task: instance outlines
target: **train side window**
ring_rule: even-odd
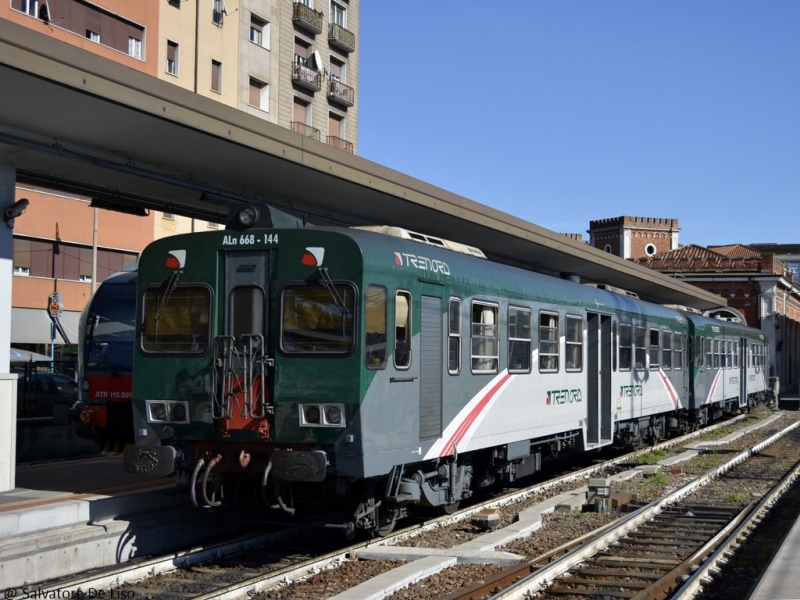
[[[559,317],[557,314],[540,312],[539,339],[539,368],[540,372],[558,372],[559,368]]]
[[[644,326],[634,326],[634,338],[635,366],[636,370],[645,370],[646,366],[646,352],[647,354],[646,340],[647,332]]]
[[[473,301],[472,308],[472,343],[471,364],[473,373],[497,373],[499,366],[499,343],[498,320],[498,306]]]
[[[732,353],[733,361],[733,367],[738,369],[739,365],[739,343],[740,342],[737,341],[733,342],[733,355]]]
[[[705,338],[705,348],[706,356],[705,365],[706,369],[710,369],[714,368],[714,361],[713,344],[711,338]]]
[[[583,318],[567,315],[566,318],[566,348],[565,367],[567,372],[578,372],[582,370],[583,342]]]
[[[652,370],[658,370],[660,365],[660,331],[656,329],[650,329],[649,334],[649,368]]]
[[[728,369],[732,368],[732,342],[728,340],[723,342],[724,346],[725,364],[725,368]]]
[[[620,323],[619,328],[619,367],[620,371],[630,371],[632,367],[632,327],[630,324]]]
[[[713,369],[719,369],[721,364],[720,357],[720,342],[717,338],[712,341],[713,365]]]
[[[661,333],[661,365],[664,370],[670,370],[672,366],[672,339],[671,332],[667,330],[663,330]]]
[[[365,362],[368,369],[381,369],[386,367],[387,343],[387,314],[388,294],[385,287],[371,284],[367,288],[365,296]]]
[[[508,335],[509,345],[508,368],[509,372],[520,373],[529,373],[531,370],[531,310],[513,307],[509,307],[508,318]]]
[[[461,367],[461,301],[457,298],[451,298],[449,302],[448,362],[448,372],[452,375],[456,375],[460,373]]]
[[[613,320],[612,325],[612,371],[615,372],[617,371],[618,359],[618,337],[617,322]]]
[[[397,291],[395,299],[395,323],[394,362],[395,367],[399,369],[406,369],[410,366],[411,360],[411,333],[412,315],[411,311],[412,305],[410,292],[405,291]]]
[[[672,333],[673,343],[673,367],[675,370],[679,370],[683,368],[683,338],[682,334],[678,333]]]

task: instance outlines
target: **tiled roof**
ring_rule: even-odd
[[[709,249],[729,257],[729,258],[756,259],[762,258],[762,253],[747,246],[740,244],[732,244],[734,245],[720,246],[709,246]]]
[[[696,245],[687,245],[667,252],[663,252],[647,258],[637,259],[637,263],[655,270],[670,272],[707,272],[732,271],[761,272],[765,270],[769,271],[775,268],[770,256],[766,259],[759,253],[740,245],[707,248]]]

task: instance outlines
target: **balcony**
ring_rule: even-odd
[[[347,152],[353,154],[354,152],[354,148],[353,143],[347,141],[341,138],[334,136],[327,136],[326,140],[327,144],[339,149]]]
[[[299,122],[291,122],[291,129],[295,132],[320,142],[320,131],[317,129],[303,123]]]
[[[315,10],[301,3],[295,2],[293,10],[293,23],[298,26],[314,34],[322,33],[323,27],[323,13]]]
[[[321,74],[316,70],[297,62],[293,64],[292,79],[293,83],[312,91],[321,91]]]
[[[329,82],[327,95],[328,99],[347,107],[352,107],[354,104],[354,89],[338,81],[332,79]]]
[[[330,24],[329,29],[329,34],[328,38],[330,44],[347,53],[355,51],[355,34],[341,26],[336,24]]]

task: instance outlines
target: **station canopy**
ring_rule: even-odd
[[[517,218],[299,134],[145,74],[130,69],[7,21],[0,22],[0,150],[14,156],[18,181],[91,197],[99,207],[135,212],[154,209],[210,221],[224,222],[230,208],[248,203],[266,203],[307,219],[310,223],[353,226],[390,225],[418,231],[480,248],[489,259],[587,283],[603,283],[634,292],[645,300],[689,306],[703,310],[726,304],[723,298]]]

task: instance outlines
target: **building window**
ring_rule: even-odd
[[[540,372],[558,372],[559,368],[559,326],[558,322],[559,318],[557,314],[540,312],[539,339],[539,368]]]
[[[166,73],[176,76],[178,75],[178,44],[174,42],[168,40],[167,45],[167,56]]]
[[[22,6],[21,10],[32,17],[36,17],[38,13],[38,0],[22,0]]]
[[[270,23],[254,15],[251,15],[250,34],[250,41],[266,49],[270,49]]]
[[[531,311],[528,309],[509,307],[508,320],[508,340],[509,344],[508,367],[509,372],[517,372],[528,373],[531,369]]]
[[[142,47],[142,40],[134,36],[130,36],[128,42],[128,55],[139,60],[143,60]]]
[[[336,82],[345,83],[345,78],[346,72],[345,63],[336,59],[331,57],[329,66],[330,80]]]
[[[249,104],[264,111],[269,111],[269,85],[250,77],[249,90]]]
[[[583,322],[582,318],[567,315],[566,320],[566,346],[565,367],[567,372],[576,372],[582,370],[583,341]]]
[[[498,307],[473,301],[472,308],[472,373],[497,373],[499,364]]]
[[[221,69],[222,71],[222,66],[221,62],[212,59],[211,72],[211,91],[219,93],[221,92],[222,76]]]
[[[311,123],[311,118],[312,108],[308,102],[296,97],[293,104],[292,130],[303,135],[308,135],[308,129]]]
[[[339,4],[335,2],[330,2],[330,23],[333,24],[338,25],[346,29],[347,27],[346,8]]]
[[[461,364],[461,301],[455,297],[449,300],[448,339],[448,370],[449,374],[454,375],[460,374]]]
[[[295,38],[294,64],[305,67],[308,66],[309,60],[311,53],[311,45],[300,38]]]
[[[14,237],[12,251],[13,273],[17,275],[61,279],[73,281],[91,281],[92,267],[92,248],[55,241],[20,238]],[[99,248],[97,252],[96,272],[98,282],[102,282],[110,275],[137,261],[137,254]]]
[[[340,139],[344,139],[344,118],[334,113],[329,113],[329,120],[328,135]]]
[[[223,24],[223,18],[227,13],[225,4],[224,0],[212,0],[212,22],[216,25],[221,27]]]
[[[91,41],[96,43],[100,43],[100,34],[87,28],[85,37]]]
[[[645,248],[645,252],[647,256],[653,256],[656,254],[657,250],[655,245],[651,243],[647,244]]]
[[[387,317],[388,295],[385,287],[371,284],[367,288],[365,300],[365,362],[368,369],[383,369],[386,363],[387,337]]]

